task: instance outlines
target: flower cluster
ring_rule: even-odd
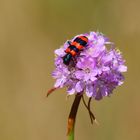
[[[127,67],[123,64],[125,63],[124,59],[123,59],[120,51],[116,49],[113,43],[109,41],[109,39],[102,34],[98,32],[89,32],[91,33],[81,34],[88,38],[88,43],[86,47],[74,58],[73,63],[76,65],[65,65],[63,62],[63,58],[66,54],[65,51],[66,49],[69,45],[68,41],[65,42],[63,46],[59,49],[55,50],[56,57],[55,60],[55,69],[52,74],[52,75],[56,80],[54,87],[57,88],[67,87],[67,91],[69,95],[76,93],[81,93],[85,92],[88,97],[92,97],[97,100],[101,99],[105,96],[109,96],[116,87],[121,85],[122,84],[124,80],[124,75],[123,77],[122,72],[127,72]],[[77,36],[70,40],[72,42]]]

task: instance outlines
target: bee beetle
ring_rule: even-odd
[[[70,61],[76,56],[80,53],[80,51],[84,50],[82,49],[86,47],[88,42],[88,38],[85,36],[79,36],[75,38],[73,42],[68,42],[69,44],[68,48],[65,50],[66,54],[63,58],[63,62],[65,65],[69,65]]]

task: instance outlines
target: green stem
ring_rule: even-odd
[[[68,136],[68,140],[74,140],[74,128],[73,128]]]
[[[68,136],[68,140],[74,140],[74,131],[75,123],[77,112],[80,102],[82,95],[82,93],[78,93],[77,95],[76,93],[75,99],[72,105],[68,120],[68,130],[67,134]]]

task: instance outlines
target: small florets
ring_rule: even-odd
[[[67,91],[69,95],[76,93],[80,93],[85,92],[88,97],[92,97],[98,100],[102,99],[103,96],[109,96],[116,87],[121,85],[122,84],[124,80],[124,75],[123,77],[122,72],[126,72],[127,68],[124,64],[125,62],[120,52],[115,48],[113,43],[109,42],[109,39],[102,34],[97,32],[91,32],[88,34],[81,34],[88,38],[88,42],[86,47],[76,56],[73,59],[70,65],[65,65],[63,61],[63,58],[66,54],[65,50],[69,47],[69,45],[68,41],[65,42],[63,46],[59,49],[55,50],[56,57],[55,60],[55,69],[52,75],[56,80],[54,87],[57,88],[67,87]],[[77,36],[70,40],[72,42]],[[110,47],[108,50],[107,47],[108,44]]]

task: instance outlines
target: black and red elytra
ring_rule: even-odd
[[[88,38],[85,36],[79,36],[75,38],[73,42],[69,43],[69,45],[67,49],[65,50],[66,54],[63,58],[63,62],[65,65],[69,65],[70,62],[72,58],[73,58],[83,50],[83,48],[85,48],[88,42]]]

